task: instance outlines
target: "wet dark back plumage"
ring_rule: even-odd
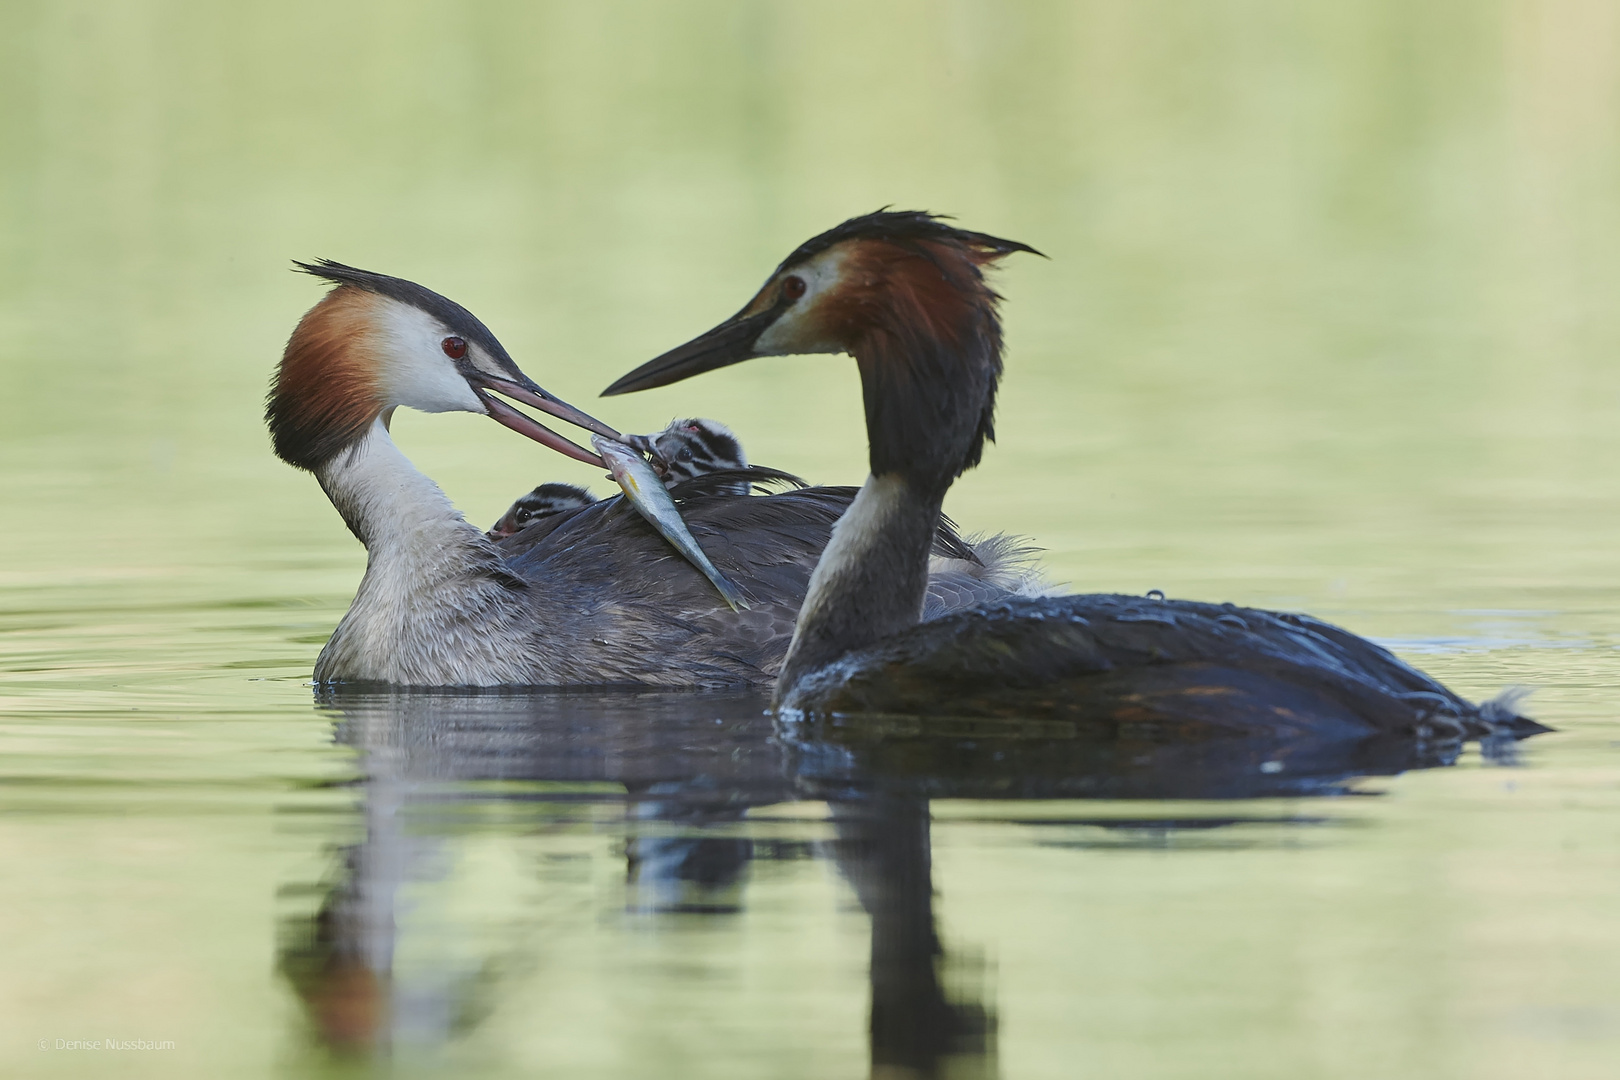
[[[800,682],[785,705],[811,714],[896,713],[994,718],[1036,717],[1150,735],[1209,736],[1263,731],[1358,736],[1377,731],[1431,739],[1458,739],[1504,732],[1520,737],[1546,729],[1517,714],[1509,698],[1477,707],[1366,639],[1311,617],[1218,604],[1105,594],[1007,600],[945,616],[847,656]]]

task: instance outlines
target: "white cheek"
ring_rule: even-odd
[[[465,411],[485,413],[486,409],[450,358],[443,353],[441,343],[447,332],[438,321],[420,310],[401,304],[389,304],[380,318],[382,388],[389,405],[402,405],[426,412]]]
[[[818,304],[833,291],[840,281],[847,252],[839,248],[834,248],[810,263],[795,269],[794,274],[806,282],[805,295],[756,340],[754,351],[761,355],[776,355],[844,352],[846,348],[840,343],[827,337],[814,313]]]
[[[769,327],[756,341],[754,348],[755,353],[761,355],[782,355],[842,352],[844,348],[836,342],[822,339],[822,335],[807,311],[800,306],[791,310]]]

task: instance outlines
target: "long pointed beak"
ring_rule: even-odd
[[[606,468],[606,464],[600,456],[578,445],[485,391],[491,390],[569,423],[614,440],[622,439],[621,434],[607,425],[550,394],[530,380],[527,385],[486,375],[481,378],[484,387],[474,387],[492,419],[533,440],[576,460]]]
[[[696,338],[655,358],[623,376],[602,392],[604,397],[665,386],[705,372],[734,364],[754,357],[753,344],[780,314],[780,309],[774,307],[750,316],[739,314]]]

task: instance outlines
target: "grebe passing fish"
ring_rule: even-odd
[[[740,442],[729,428],[713,420],[691,418],[674,420],[663,431],[647,436],[622,436],[623,443],[649,455],[651,465],[668,490],[688,479],[723,471],[747,470],[749,464]],[[515,501],[486,534],[492,540],[500,540],[515,534],[531,522],[579,510],[598,500],[587,490],[576,485],[553,482],[541,484]],[[748,494],[748,480],[736,478],[716,487],[716,491],[741,495]]]
[[[813,567],[855,491],[847,488],[801,488],[753,498],[696,490],[680,499],[687,528],[717,569],[750,599],[750,610],[735,612],[625,499],[609,498],[533,526],[498,545],[468,523],[434,482],[416,470],[390,437],[389,421],[398,406],[429,412],[464,411],[485,415],[571,458],[606,467],[600,456],[562,437],[509,402],[515,401],[610,439],[622,439],[614,429],[549,394],[521,371],[488,328],[461,305],[414,282],[326,261],[299,266],[333,287],[298,323],[286,346],[266,404],[266,417],[276,452],[287,463],[310,472],[369,555],[358,593],[315,663],[320,683],[371,682],[410,686],[539,686],[629,684],[681,688],[771,685],[780,667]],[[949,567],[934,575],[929,597],[940,613],[1012,591]],[[946,561],[978,560],[953,527],[940,523],[931,550]],[[702,487],[700,476],[680,488]]]

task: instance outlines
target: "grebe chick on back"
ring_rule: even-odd
[[[1476,707],[1370,642],[1315,619],[1213,604],[1107,595],[1018,598],[987,603],[918,623],[925,604],[932,537],[947,488],[978,461],[993,432],[994,402],[1003,364],[999,298],[985,280],[983,268],[1028,245],[956,228],[928,213],[882,211],[849,220],[792,251],[743,310],[710,331],[627,374],[604,391],[608,395],[657,387],[756,356],[846,352],[854,356],[862,380],[871,473],[817,564],[776,689],[776,704],[791,715],[883,713],[1060,718],[1132,731],[1303,730],[1359,736],[1377,732],[1453,738],[1505,730],[1526,734],[1540,727],[1516,714],[1508,698]]]
[[[749,466],[740,442],[727,426],[711,420],[695,418],[674,420],[662,431],[652,435],[622,437],[625,443],[652,456],[651,464],[667,488],[674,488],[685,480],[722,471],[745,470]],[[514,535],[531,522],[579,510],[598,501],[585,488],[556,482],[541,484],[515,502],[485,535],[496,541]],[[743,478],[713,485],[713,491],[739,495],[748,495],[749,482]]]
[[[685,480],[722,471],[745,470],[749,464],[740,441],[730,428],[716,421],[699,418],[673,420],[664,430],[653,436],[629,436],[625,441],[650,455],[655,470],[662,476],[666,487],[673,488]],[[735,480],[717,487],[728,494],[748,495],[749,484],[744,480]]]
[[[598,500],[585,488],[575,485],[557,482],[549,482],[539,485],[517,500],[485,535],[492,540],[500,540],[515,534],[532,521],[577,511],[593,504]]]
[[[549,395],[520,370],[488,328],[465,308],[414,282],[328,262],[299,266],[334,287],[294,328],[274,378],[265,413],[277,456],[311,473],[369,555],[357,595],[316,661],[315,678],[320,683],[384,683],[415,687],[637,685],[679,688],[758,686],[773,683],[816,561],[853,492],[811,487],[753,499],[694,494],[681,501],[686,522],[718,567],[749,597],[749,610],[736,612],[623,497],[602,500],[497,544],[463,518],[436,484],[416,470],[390,438],[389,420],[400,405],[428,412],[463,411],[485,415],[570,457],[604,468],[602,457],[574,444],[494,395],[510,398],[608,438],[623,440],[612,428]],[[947,525],[935,537],[940,555],[956,556],[966,547]],[[545,531],[519,552],[508,545]]]

